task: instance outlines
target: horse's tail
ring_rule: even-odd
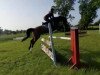
[[[22,42],[29,38],[32,31],[33,32],[34,32],[34,28],[31,28],[27,29],[26,34],[26,38],[25,36],[22,40]]]

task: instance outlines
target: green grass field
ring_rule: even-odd
[[[69,69],[71,65],[66,64],[66,63],[70,57],[71,56],[70,47],[70,41],[62,40],[58,39],[54,39],[54,44],[57,54],[59,61],[58,63],[57,61],[57,67],[54,66],[52,61],[51,60],[41,49],[41,43],[40,39],[37,41],[32,50],[32,53],[29,52],[28,48],[31,38],[30,38],[26,41],[22,43],[19,39],[19,41],[12,40],[13,37],[17,37],[23,35],[13,35],[9,36],[5,35],[6,36],[0,36],[0,75],[100,75],[100,35],[98,31],[96,30],[91,30],[86,33],[88,34],[82,35],[79,38],[80,55],[80,59],[81,63],[83,63],[87,65],[83,66],[78,70],[73,69],[69,70]],[[64,33],[55,33],[54,35],[64,36]],[[42,37],[46,37],[49,35],[42,35]]]

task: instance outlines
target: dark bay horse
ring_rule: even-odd
[[[41,35],[45,33],[49,33],[48,25],[43,25],[39,26],[35,28],[31,28],[27,29],[26,34],[26,38],[25,36],[22,40],[22,42],[26,40],[26,39],[30,37],[31,32],[33,32],[33,37],[31,41],[30,42],[29,50],[34,46],[35,42],[39,39]],[[60,22],[64,23],[62,24],[66,26],[67,25],[68,25],[67,19],[65,17],[59,16],[58,17],[54,17],[51,21],[52,21],[51,25],[52,31],[56,30],[59,26]],[[52,23],[53,23],[53,24],[52,25]]]

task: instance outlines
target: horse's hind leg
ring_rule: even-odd
[[[30,42],[29,50],[31,51],[32,47],[32,44],[33,38]]]
[[[29,50],[30,50],[30,52],[33,47],[35,43],[40,37],[40,35],[38,36],[34,36],[34,38],[32,39],[30,43]]]
[[[35,39],[34,41],[34,37],[30,42],[29,50],[31,51],[36,41]]]
[[[26,37],[22,39],[22,42],[26,40],[29,36],[26,36]]]
[[[25,36],[22,40],[22,42],[26,40],[26,39],[30,37],[30,34],[28,30],[26,33],[26,38]]]

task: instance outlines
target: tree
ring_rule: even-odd
[[[2,32],[5,34],[11,34],[13,32],[10,30],[6,29]]]
[[[70,19],[74,18],[70,15],[69,17],[69,13],[71,10],[75,10],[73,9],[73,5],[76,0],[54,0],[55,6],[52,6],[57,10],[55,11],[59,14],[57,15],[63,16],[67,18],[72,18]],[[70,23],[66,23],[69,25],[66,25],[66,26],[62,28],[59,26],[59,29],[64,29],[65,32],[66,30],[69,31],[70,27]]]
[[[81,16],[81,18],[78,25],[80,29],[87,29],[89,24],[91,24],[97,16],[97,9],[99,9],[100,7],[100,0],[79,0],[80,5],[79,8],[79,12]],[[69,16],[70,9],[71,10],[75,10],[73,8],[73,4],[74,4],[76,0],[54,0],[55,6],[52,6],[56,8],[56,13],[57,11],[59,15],[64,16],[68,18],[73,18]]]
[[[3,30],[0,26],[0,36],[3,32]]]
[[[97,9],[99,9],[100,5],[100,0],[79,0],[80,6],[79,5],[79,9],[81,16],[81,18],[79,22],[79,28],[82,29],[87,29],[90,23],[94,22],[93,21],[97,16],[96,12],[97,14]]]
[[[97,6],[97,8],[100,8],[100,0],[92,0],[93,4],[93,6]]]
[[[57,11],[59,15],[62,16],[68,17],[68,15],[70,10],[74,10],[73,7],[73,5],[76,0],[54,0],[55,6],[54,6],[56,9],[56,13]]]

